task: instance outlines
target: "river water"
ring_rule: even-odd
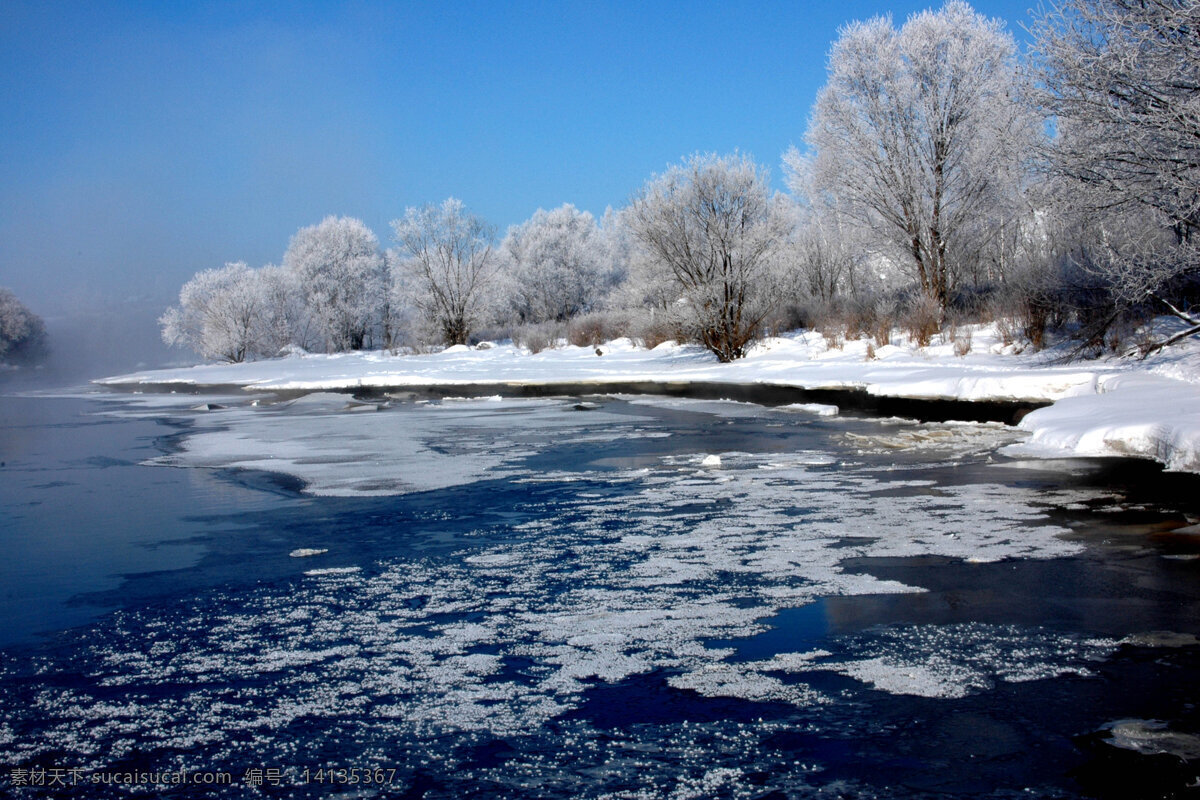
[[[1200,537],[1173,531],[1200,519],[1196,480],[1127,461],[1015,461],[1000,452],[1019,435],[1005,426],[819,416],[815,409],[659,398],[454,399],[358,404],[341,395],[271,398],[80,394],[0,397],[0,536],[3,582],[0,664],[0,790],[16,797],[122,797],[149,792],[174,797],[544,797],[551,798],[1190,797],[1199,777]]]

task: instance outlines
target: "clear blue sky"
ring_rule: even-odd
[[[6,2],[0,18],[0,280],[44,315],[60,314],[96,298],[108,305],[133,296],[167,304],[193,272],[237,259],[255,266],[279,260],[292,233],[332,213],[361,217],[389,246],[389,222],[410,206],[457,196],[503,230],[537,210],[570,202],[599,216],[607,206],[619,207],[651,175],[693,151],[745,151],[770,168],[781,190],[780,155],[790,144],[801,145],[810,107],[825,78],[825,57],[841,23],[888,12],[899,22],[931,2],[661,2],[429,3],[167,2]],[[1031,0],[976,2],[976,10],[1005,19],[1019,40]]]

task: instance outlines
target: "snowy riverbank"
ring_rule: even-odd
[[[1018,353],[1013,346],[1003,346],[992,327],[969,328],[971,353],[956,356],[954,342],[939,340],[922,349],[898,336],[895,344],[871,349],[866,341],[851,341],[833,349],[819,333],[801,332],[760,342],[745,359],[722,365],[701,348],[668,343],[648,351],[621,339],[598,348],[567,346],[534,354],[508,343],[477,349],[457,346],[436,354],[395,356],[381,351],[293,357],[242,364],[209,365],[133,373],[97,381],[104,386],[122,389],[179,384],[201,386],[238,386],[250,391],[369,389],[486,384],[578,384],[602,391],[606,384],[641,382],[694,382],[779,385],[815,389],[857,388],[878,396],[924,399],[1054,402],[1026,416],[1019,424],[1031,437],[1013,450],[1040,457],[1087,456],[1131,456],[1155,459],[1173,470],[1200,472],[1200,346],[1192,342],[1146,360],[1115,359],[1060,363],[1054,353]]]

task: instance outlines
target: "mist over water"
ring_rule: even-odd
[[[46,355],[40,362],[0,370],[0,391],[58,388],[82,384],[92,380],[131,371],[197,363],[194,355],[189,351],[168,347],[161,339],[158,321],[168,304],[164,301],[131,300],[88,309],[77,309],[43,317],[46,327]]]

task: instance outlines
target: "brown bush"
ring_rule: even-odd
[[[900,321],[901,326],[919,347],[926,347],[931,343],[932,339],[941,329],[942,316],[942,309],[935,299],[922,294],[910,302],[907,306]]]
[[[578,316],[570,321],[567,328],[567,338],[570,344],[581,347],[593,347],[618,338],[629,336],[631,324],[628,314],[612,311],[606,312],[592,312]]]
[[[954,351],[957,356],[961,358],[970,353],[973,343],[973,333],[969,327],[955,325],[950,330],[949,337],[954,346]]]
[[[512,339],[514,343],[527,349],[534,354],[546,349],[556,348],[563,337],[563,330],[560,323],[538,323],[519,326],[512,331]]]

